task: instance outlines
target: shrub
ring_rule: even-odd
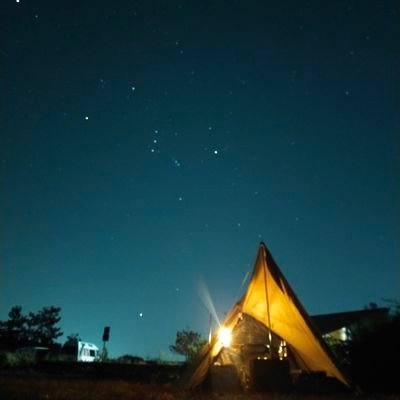
[[[7,352],[4,352],[0,353],[0,367],[3,368],[16,368],[29,366],[34,365],[36,361],[34,355],[30,354],[23,354]]]

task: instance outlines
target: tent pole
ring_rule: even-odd
[[[270,315],[269,302],[267,286],[267,274],[265,266],[264,269],[264,277],[265,287],[266,301],[268,317],[268,330],[269,350],[269,358],[272,359],[272,342],[271,323]]]
[[[211,343],[212,333],[212,315],[210,312],[209,319],[209,335],[208,339],[209,343]]]

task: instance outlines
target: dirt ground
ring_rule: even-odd
[[[197,391],[185,392],[171,385],[165,385],[157,384],[153,385],[119,380],[97,380],[61,378],[27,377],[19,377],[1,376],[0,381],[0,400],[7,400],[151,400],[203,400],[207,399],[224,400],[303,400],[332,400],[353,399],[357,396],[351,396],[314,395],[304,396],[292,394],[266,394],[244,393],[214,393]],[[385,396],[381,395],[367,396],[358,396],[357,399],[368,400],[396,400],[400,399],[399,395]]]

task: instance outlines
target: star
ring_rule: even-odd
[[[218,154],[218,150],[214,150],[213,152],[216,156]]]
[[[88,120],[90,118],[87,116],[85,116],[85,120]]]
[[[173,163],[174,163],[176,167],[180,167],[181,165],[181,163],[176,159],[172,157]]]
[[[143,313],[141,311],[139,314],[140,319],[141,318],[143,317]]]

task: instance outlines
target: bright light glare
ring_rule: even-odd
[[[200,297],[207,309],[214,319],[214,320],[220,327],[220,322],[218,318],[216,310],[210,294],[208,289],[205,283],[201,278],[198,283],[198,293]]]
[[[232,337],[231,331],[229,328],[225,327],[221,327],[218,334],[219,340],[222,346],[225,347],[229,347],[231,343]]]

